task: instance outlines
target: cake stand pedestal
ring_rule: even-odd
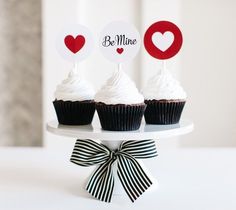
[[[96,119],[91,125],[79,126],[71,126],[63,125],[59,124],[57,120],[54,120],[47,123],[47,130],[52,133],[56,135],[76,138],[77,139],[90,139],[102,142],[105,145],[114,150],[118,148],[122,141],[127,140],[137,140],[154,139],[154,140],[173,137],[183,135],[189,133],[193,130],[194,126],[191,120],[182,119],[178,124],[166,125],[153,125],[142,123],[139,129],[134,131],[110,131],[102,130],[100,123]],[[115,179],[115,183],[113,195],[121,195],[126,194],[117,176],[117,173],[114,173]],[[150,179],[152,180],[153,184],[147,191],[151,192],[158,188],[158,184],[156,180],[146,168],[142,162],[142,161],[138,160],[139,162]],[[116,163],[112,169],[116,170]]]

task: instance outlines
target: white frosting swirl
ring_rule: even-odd
[[[178,81],[173,77],[169,71],[165,69],[148,80],[147,84],[142,91],[143,95],[146,100],[151,100],[155,99],[156,100],[160,100],[164,99],[168,100],[175,99],[173,100],[180,99],[186,99],[187,96],[185,91],[183,89]]]
[[[58,85],[56,90],[55,93],[55,97],[57,100],[70,101],[76,101],[93,100],[94,98],[95,92],[93,88],[90,83],[89,83],[80,76],[76,68],[74,67],[69,74],[67,79],[63,80],[61,84]]]
[[[113,74],[111,78],[109,78],[104,86],[96,93],[95,97],[95,101],[98,102],[102,102],[106,104],[136,104],[145,102],[143,97],[139,92],[135,85],[135,84],[128,76],[124,71],[120,70],[118,70]]]

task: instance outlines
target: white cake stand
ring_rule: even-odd
[[[110,142],[124,140],[135,140],[152,139],[156,139],[167,138],[186,134],[192,131],[194,126],[193,127],[193,122],[189,120],[183,119],[178,124],[166,125],[149,125],[142,123],[139,130],[131,131],[107,131],[102,129],[98,121],[93,122],[91,125],[79,126],[70,126],[58,124],[58,120],[51,121],[47,123],[47,129],[48,131],[57,135],[71,137],[81,139],[89,139],[106,141]]]
[[[111,149],[117,149],[121,142],[125,140],[138,140],[151,139],[158,140],[156,139],[168,138],[183,135],[189,133],[193,130],[194,126],[192,121],[184,119],[177,124],[167,125],[148,125],[143,122],[141,125],[139,130],[133,131],[106,131],[101,129],[101,125],[97,119],[94,119],[92,125],[80,126],[68,126],[59,124],[57,120],[54,120],[47,123],[47,130],[53,134],[62,136],[71,137],[78,139],[87,139],[98,140]],[[121,195],[126,194],[115,172],[114,174],[116,182],[115,183],[113,195]],[[157,189],[158,185],[157,181],[145,167],[142,162],[138,160],[149,177],[152,180],[153,184],[147,191],[151,192]],[[113,170],[116,170],[115,166]]]

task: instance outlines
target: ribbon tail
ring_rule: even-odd
[[[90,178],[88,183],[86,189],[91,195],[99,200],[107,202],[111,202],[111,199],[114,187],[114,178],[112,169],[112,165],[114,161],[114,160],[111,159],[109,160],[98,167],[95,171]]]
[[[120,179],[121,183],[132,202],[133,202],[149,188],[152,184],[151,180],[148,177],[141,167],[137,160],[136,160],[131,156],[127,154],[124,156],[120,155],[119,157],[118,155],[118,167],[117,171],[119,179]]]

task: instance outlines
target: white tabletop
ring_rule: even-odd
[[[94,120],[93,125],[77,126],[71,126],[63,125],[59,124],[57,120],[54,120],[47,123],[47,129],[48,131],[57,135],[85,139],[101,140],[106,141],[129,140],[157,139],[161,138],[165,138],[182,135],[189,133],[193,130],[193,122],[189,120],[183,119],[177,124],[167,125],[148,125],[143,122],[138,130],[121,132],[122,131],[109,131],[101,129],[101,126],[99,122]]]
[[[159,181],[159,190],[152,194],[145,194],[133,204],[126,196],[117,196],[113,197],[113,202],[109,204],[92,199],[83,189],[83,184],[85,179],[91,172],[92,168],[84,168],[68,162],[72,148],[61,151],[56,151],[41,149],[20,148],[16,149],[0,148],[0,210],[63,210],[67,209],[72,210],[107,210],[105,209],[114,210],[144,210],[148,208],[150,210],[219,210],[236,210],[236,149],[183,149],[173,150],[159,149],[159,156],[154,159],[145,160],[145,164]]]

